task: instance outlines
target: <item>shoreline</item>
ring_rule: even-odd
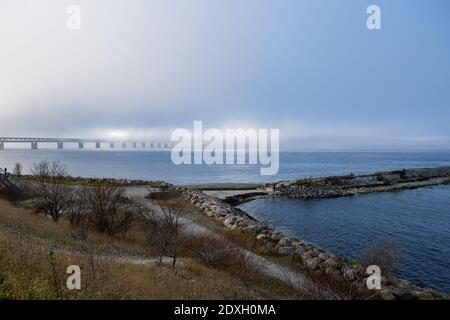
[[[257,188],[252,189],[253,194],[246,189],[233,189],[234,193],[224,198],[224,201],[235,206],[260,198],[287,198],[304,200],[315,199],[322,199],[355,196],[379,192],[388,192],[440,185],[450,184],[450,166],[441,166],[441,167],[406,169],[399,170],[378,172],[370,174],[338,176],[331,176],[309,179],[301,179],[282,181],[263,185]],[[218,189],[202,188],[198,188],[204,191],[219,191]],[[239,194],[238,190],[247,191]],[[222,189],[224,193],[228,189]]]
[[[244,211],[228,204],[217,198],[206,195],[202,191],[176,187],[175,190],[179,191],[192,204],[198,208],[200,212],[212,220],[230,230],[238,230],[252,235],[263,246],[269,246],[276,249],[280,256],[288,257],[304,266],[311,274],[333,274],[353,285],[364,286],[369,276],[361,266],[353,264],[345,258],[336,255],[330,251],[319,248],[305,241],[290,237],[265,225]],[[450,299],[449,294],[430,288],[420,287],[407,280],[394,277],[389,283],[386,279],[382,280],[383,288],[380,292],[384,300],[433,300]]]
[[[364,285],[368,276],[361,266],[351,264],[345,259],[325,250],[316,247],[305,241],[290,237],[267,226],[242,210],[235,206],[239,204],[230,203],[230,198],[246,198],[249,202],[255,197],[285,197],[292,188],[301,192],[286,197],[298,199],[325,198],[329,197],[357,195],[372,192],[385,192],[402,189],[416,188],[446,183],[450,183],[450,167],[436,167],[438,168],[410,169],[397,171],[381,172],[368,175],[354,175],[304,180],[295,180],[280,182],[255,189],[202,189],[175,185],[161,181],[153,181],[118,179],[103,179],[74,177],[67,177],[61,182],[76,185],[86,185],[100,183],[106,183],[116,186],[126,187],[139,186],[152,186],[156,192],[166,192],[177,191],[203,214],[212,220],[230,230],[237,229],[251,235],[263,246],[274,247],[280,256],[288,257],[298,261],[313,273],[335,274],[344,279],[359,286]],[[384,299],[450,299],[448,295],[433,289],[419,287],[406,280],[396,278],[393,283],[387,283],[381,293]],[[297,197],[306,191],[298,186],[313,186],[313,189],[307,189],[306,197]],[[25,176],[16,180],[23,182],[32,182],[33,178],[29,176]],[[223,196],[223,192],[232,193],[227,196]],[[256,189],[259,194],[255,196]],[[208,190],[213,193],[208,195]]]

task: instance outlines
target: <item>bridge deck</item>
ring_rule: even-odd
[[[38,143],[56,143],[58,149],[63,149],[63,143],[78,143],[79,148],[82,149],[84,148],[84,143],[95,143],[95,148],[100,149],[102,143],[108,143],[110,148],[114,148],[116,145],[120,145],[124,148],[127,148],[129,144],[133,148],[137,148],[139,144],[139,146],[143,148],[170,148],[171,144],[165,141],[160,141],[156,140],[151,141],[135,140],[129,140],[131,139],[123,140],[93,139],[71,138],[53,138],[31,137],[0,137],[0,150],[3,150],[5,146],[5,143],[31,143],[31,149],[38,149]]]

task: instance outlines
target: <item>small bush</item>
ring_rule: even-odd
[[[364,250],[361,255],[362,264],[366,267],[372,265],[376,265],[380,267],[382,274],[387,280],[391,280],[395,271],[397,271],[403,262],[403,258],[400,254],[397,246],[394,241],[385,241],[369,247]]]
[[[104,184],[99,184],[94,186],[86,187],[79,189],[68,201],[70,208],[68,211],[68,217],[72,227],[84,235],[90,227],[102,234],[106,233],[111,236],[116,236],[118,235],[125,236],[132,226],[134,225],[139,208],[137,204],[125,196],[124,188],[114,187]]]
[[[60,183],[60,179],[67,176],[66,167],[57,161],[51,163],[47,161],[41,161],[41,162],[33,164],[32,173],[36,178],[35,189],[36,193],[40,196],[42,200],[39,208],[45,215],[49,215],[54,221],[58,220],[60,216],[64,214],[68,207],[68,200],[70,197],[71,189],[65,185]]]
[[[237,276],[243,280],[245,284],[249,284],[254,277],[259,273],[261,269],[255,259],[253,254],[234,245],[222,236],[209,233],[202,233],[202,234],[190,237],[183,243],[182,250],[198,261],[207,266],[220,270],[229,272]]]

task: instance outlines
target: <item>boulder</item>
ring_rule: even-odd
[[[328,258],[327,260],[322,263],[325,265],[325,268],[332,268],[337,269],[340,265],[337,259],[335,258]]]
[[[229,217],[225,219],[223,223],[224,223],[225,226],[229,226],[233,224],[234,220],[233,217]]]
[[[290,244],[290,239],[287,237],[282,238],[279,242],[279,245],[282,246],[286,246]]]
[[[270,235],[266,234],[258,234],[256,237],[257,240],[268,240],[270,239]]]
[[[279,253],[283,255],[290,255],[294,253],[295,249],[291,246],[281,246],[278,250]]]
[[[306,264],[309,270],[313,271],[317,270],[319,266],[322,261],[320,258],[316,257],[315,257],[306,261]]]
[[[272,234],[271,236],[271,240],[275,242],[277,242],[282,239],[281,238],[280,236],[276,234]]]
[[[322,253],[324,252],[320,253],[318,257],[323,261],[326,261],[329,257],[330,256],[326,253]]]
[[[415,300],[415,296],[414,296],[413,292],[406,287],[396,287],[398,288],[394,288],[391,293],[397,298],[395,299],[404,300]]]
[[[301,243],[298,241],[292,241],[291,245],[296,248],[301,247]]]
[[[416,296],[418,300],[433,300],[434,298],[432,294],[428,292],[421,291],[419,292],[415,292],[415,296]]]

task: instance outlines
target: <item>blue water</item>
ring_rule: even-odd
[[[376,193],[354,197],[320,200],[312,200],[260,199],[239,206],[255,218],[270,220],[276,228],[288,234],[350,259],[359,257],[361,252],[369,246],[387,240],[394,240],[404,261],[398,274],[400,277],[408,279],[422,286],[426,286],[450,293],[450,185],[386,193]]]
[[[269,182],[299,178],[312,175],[329,175],[355,173],[368,173],[376,171],[389,170],[414,167],[427,167],[443,165],[450,165],[450,152],[407,152],[403,153],[381,152],[282,152],[280,156],[280,168],[278,174],[273,176],[261,176],[259,165],[186,165],[176,166],[171,162],[170,151],[146,151],[72,150],[10,150],[0,151],[0,166],[12,168],[14,163],[18,161],[22,163],[26,174],[34,162],[44,160],[59,160],[67,165],[69,173],[74,176],[87,176],[155,180],[162,180],[176,184],[227,183],[252,183]]]

